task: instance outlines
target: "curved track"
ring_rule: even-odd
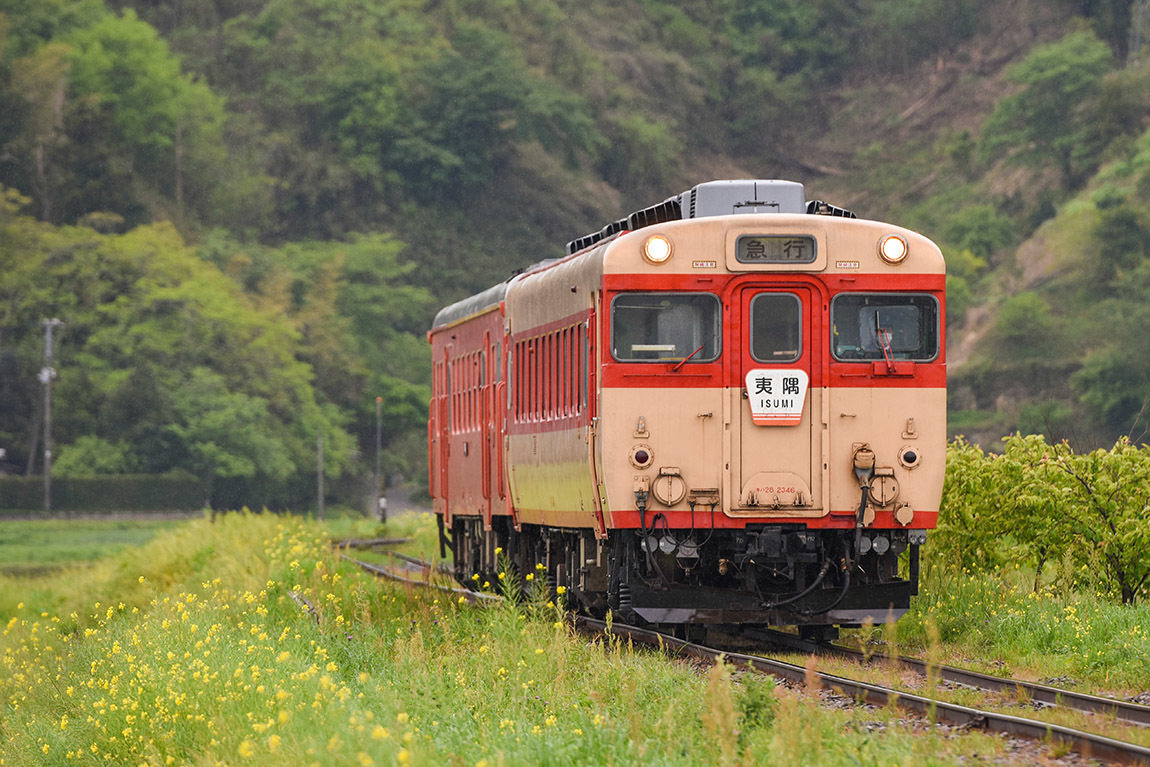
[[[820,685],[877,706],[893,705],[952,723],[1042,741],[1057,740],[1085,756],[1125,763],[1150,764],[1150,748],[1085,731],[1031,719],[951,703],[920,695],[817,671],[771,658],[711,648],[648,629],[577,616],[574,623],[579,630],[596,635],[608,633],[650,646],[672,655],[691,657],[714,663],[721,658],[735,665],[771,675],[796,684],[804,684],[813,679]],[[405,562],[405,570],[417,569],[423,573],[422,579],[410,578],[383,567],[342,555],[345,559],[374,575],[418,587],[425,587],[456,594],[472,604],[499,602],[503,597],[430,582],[434,567],[428,563],[403,555],[397,558]],[[1117,709],[1143,709],[1147,707],[1033,684],[1034,692],[1050,691],[1051,705],[1112,713]],[[962,669],[953,669],[956,683],[996,690],[1017,689],[1020,683]],[[849,650],[836,646],[805,643],[804,652],[853,654]],[[1088,708],[1067,705],[1066,700],[1094,699],[1101,708]],[[792,648],[802,641],[795,637],[772,632],[755,632],[765,634],[764,639],[787,637],[787,642]],[[912,659],[898,659],[909,667],[926,670],[926,664]],[[984,676],[988,687],[971,683]]]

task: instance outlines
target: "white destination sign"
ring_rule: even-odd
[[[752,369],[747,374],[745,380],[753,421],[756,425],[783,426],[797,425],[801,422],[809,383],[809,375],[802,369]]]

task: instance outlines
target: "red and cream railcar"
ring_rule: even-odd
[[[945,462],[944,262],[937,246],[919,234],[804,198],[802,185],[779,181],[709,182],[570,243],[566,257],[539,264],[496,287],[441,310],[429,333],[435,367],[429,434],[432,496],[460,581],[497,572],[499,548],[525,573],[538,564],[585,609],[660,624],[723,623],[798,624],[807,634],[902,614],[917,589],[919,547],[937,520]]]

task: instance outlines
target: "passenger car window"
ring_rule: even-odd
[[[721,311],[718,297],[712,294],[661,293],[629,293],[616,296],[611,303],[612,356],[618,361],[629,362],[681,361],[689,357],[688,364],[713,361],[718,358],[721,346]]]
[[[767,363],[784,363],[798,360],[802,352],[801,323],[802,309],[799,297],[789,293],[762,293],[752,299],[750,307],[751,312],[750,331],[751,355],[756,361]]]
[[[833,298],[831,306],[833,356],[840,361],[861,361],[882,360],[888,356],[892,359],[923,361],[933,360],[939,354],[939,303],[933,296],[925,294],[843,294]]]

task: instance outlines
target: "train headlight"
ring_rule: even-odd
[[[670,240],[664,235],[656,234],[648,238],[643,245],[643,255],[646,260],[654,264],[661,264],[667,261],[670,257],[672,253],[672,245]]]
[[[895,234],[890,234],[885,236],[880,240],[879,247],[879,253],[881,258],[888,263],[897,265],[904,261],[908,254],[909,248],[907,241],[902,236]]]

